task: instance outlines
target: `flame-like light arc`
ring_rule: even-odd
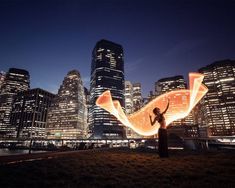
[[[207,87],[202,84],[203,79],[204,75],[197,73],[189,73],[189,89],[181,89],[168,92],[157,97],[150,102],[145,106],[138,111],[134,113],[127,116],[124,112],[118,100],[113,100],[110,91],[108,90],[104,92],[100,95],[96,101],[96,105],[104,109],[113,115],[124,125],[132,129],[139,134],[145,136],[149,136],[153,135],[157,133],[160,126],[157,121],[152,127],[149,116],[150,114],[154,118],[153,110],[156,106],[162,111],[164,111],[169,101],[169,107],[165,115],[166,125],[168,125],[174,121],[178,119],[185,118],[208,91]]]

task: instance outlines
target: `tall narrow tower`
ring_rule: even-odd
[[[11,137],[16,137],[16,130],[14,126],[11,126],[10,121],[10,117],[12,109],[13,101],[16,94],[21,91],[25,91],[29,89],[30,77],[28,71],[22,69],[10,68],[6,75],[6,76],[2,84],[0,96],[0,137],[6,137],[4,136]]]
[[[1,92],[1,88],[4,82],[6,74],[5,76],[5,72],[1,71],[0,74],[0,94]]]
[[[138,110],[142,107],[143,103],[142,103],[143,101],[141,93],[141,87],[140,83],[135,83],[133,84],[129,81],[125,81],[125,111],[127,115],[128,115]],[[143,137],[135,132],[135,131],[128,127],[126,127],[126,134],[127,138],[140,138]]]
[[[107,90],[110,90],[113,98],[113,100],[118,100],[123,108],[125,104],[124,93],[124,70],[123,49],[121,45],[105,40],[100,40],[95,46],[92,53],[91,75],[90,86],[90,99],[91,107],[89,113],[89,117],[90,129],[92,133],[92,137],[97,138],[125,138],[125,132],[123,127],[121,123],[113,116],[106,111],[95,105],[96,100],[100,94]]]
[[[143,105],[143,100],[141,92],[141,83],[133,83],[133,109],[134,111],[138,111]]]
[[[85,138],[87,130],[87,114],[86,101],[83,84],[81,78],[80,74],[77,70],[73,70],[68,73],[59,89],[58,93],[52,102],[51,106],[49,109],[47,122],[47,126],[46,130],[47,138],[58,139],[56,138],[63,139],[70,139]]]

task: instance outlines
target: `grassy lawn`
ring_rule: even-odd
[[[185,187],[235,187],[235,151],[225,152],[221,151],[217,152],[197,153],[182,151],[171,151],[169,159],[160,159],[155,152],[130,150],[124,149],[103,150],[105,151],[92,150],[84,152],[78,152],[65,154],[53,159],[45,159],[37,161],[31,161],[14,164],[0,165],[0,188],[11,187],[98,187]]]

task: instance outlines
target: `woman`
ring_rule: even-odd
[[[166,123],[164,115],[168,109],[169,107],[169,102],[168,100],[168,104],[165,110],[161,113],[159,108],[157,108],[157,107],[153,109],[153,112],[155,116],[154,120],[152,122],[152,118],[151,115],[149,115],[151,124],[153,126],[156,122],[157,120],[160,125],[160,127],[158,133],[158,147],[159,155],[161,158],[164,157],[168,157],[168,151],[167,134]]]

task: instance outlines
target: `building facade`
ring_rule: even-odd
[[[37,89],[33,89],[26,91],[19,92],[15,97],[14,100],[12,110],[10,122],[12,128],[15,128],[17,135],[18,138],[45,138],[45,130],[47,117],[48,109],[51,103],[51,102],[55,95],[47,91],[43,90],[39,88],[35,88]]]
[[[93,50],[92,55],[91,71],[90,90],[90,104],[91,106],[89,112],[89,127],[91,134],[93,138],[125,138],[125,132],[124,128],[120,122],[112,115],[108,112],[95,105],[97,98],[105,91],[109,89],[112,95],[113,100],[118,100],[124,111],[125,104],[124,93],[124,70],[123,49],[121,45],[105,40],[99,40],[96,44]]]
[[[198,138],[200,136],[199,133],[199,127],[196,125],[181,125],[177,126],[169,126],[167,127],[167,131],[168,135],[172,135],[182,138]]]
[[[50,108],[48,114],[46,130],[47,138],[52,139],[71,139],[86,138],[87,134],[87,110],[85,94],[82,80],[80,74],[77,70],[73,70],[69,72],[65,78],[64,78],[63,82],[58,91],[58,93],[53,100]]]
[[[201,73],[205,75],[203,82],[207,87],[209,89],[203,100],[200,101],[198,113],[199,124],[201,129],[209,128],[211,136],[230,136],[235,135],[235,60],[223,60],[211,64],[198,70]]]
[[[181,89],[187,89],[187,85],[185,81],[183,76],[182,75],[178,75],[178,76],[169,77],[161,79],[156,82],[155,83],[155,90],[156,96],[158,96],[170,91]],[[192,111],[186,118],[180,119],[173,122],[172,123],[171,125],[193,125],[195,124],[194,115],[193,117],[194,111]],[[181,109],[181,105],[180,107],[178,103],[177,106],[172,106],[176,109]],[[173,105],[175,104],[170,104]],[[183,99],[182,100],[183,102]]]
[[[129,81],[125,81],[125,109],[126,115],[129,115],[135,112],[135,108],[137,110],[141,107],[142,103],[141,89],[140,87],[136,88],[134,86],[136,97],[135,99],[134,95],[133,84]],[[126,131],[126,134],[127,138],[139,138],[142,137],[130,128],[126,127],[125,127]],[[138,106],[134,106],[134,101],[139,101]],[[140,95],[141,97],[141,98],[139,97]],[[138,90],[138,94],[137,92]],[[140,94],[139,92],[140,90]],[[139,99],[141,100],[138,100]]]
[[[90,138],[92,133],[91,132],[88,125],[89,125],[89,111],[91,106],[90,103],[90,91],[85,87],[84,86],[84,90],[86,102],[86,106],[87,112],[86,110],[87,116],[86,114],[87,120],[86,119],[87,126],[86,130],[87,128],[87,136],[85,137]]]
[[[133,87],[131,82],[129,81],[125,81],[125,110],[126,114],[130,114],[133,113],[134,109],[133,111]]]
[[[0,74],[0,94],[1,92],[1,88],[5,80],[6,74],[5,72],[1,71]]]
[[[25,91],[29,89],[30,85],[30,77],[28,71],[22,69],[10,68],[8,72],[7,71],[6,76],[1,88],[0,99],[0,137],[16,137],[16,135],[15,128],[11,126],[10,121],[10,117],[12,109],[13,101],[16,94],[21,91]]]
[[[133,83],[133,111],[138,111],[143,105],[143,99],[141,89],[141,83]]]
[[[147,102],[147,103],[153,100],[156,96],[154,92],[152,91],[150,91],[148,95],[146,100]]]
[[[156,96],[158,96],[162,94],[173,90],[180,89],[185,89],[186,87],[186,83],[183,76],[181,75],[177,75],[179,76],[176,76],[164,78],[161,79],[156,82],[155,83],[155,92]]]

